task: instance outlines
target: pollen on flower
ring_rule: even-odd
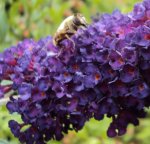
[[[144,85],[142,84],[141,83],[138,87],[140,91],[143,91],[144,89]]]
[[[123,31],[125,30],[120,28],[118,31],[119,36],[120,35],[124,35],[125,32]]]
[[[134,68],[129,68],[128,70],[129,74],[134,75],[135,71]]]
[[[79,68],[78,64],[74,64],[73,67],[74,70],[78,70]]]
[[[118,61],[120,64],[124,64],[124,62],[123,58],[120,57],[118,60]]]
[[[111,69],[109,69],[108,72],[109,74],[113,74],[113,70]]]
[[[32,51],[33,47],[29,47],[29,51]]]
[[[68,71],[67,73],[66,71],[64,74],[64,77],[68,77],[69,75]]]
[[[46,92],[41,92],[41,96],[46,96],[45,93]]]
[[[95,74],[95,80],[100,80],[101,79],[101,75],[99,74]]]

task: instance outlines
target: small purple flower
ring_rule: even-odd
[[[150,94],[150,89],[147,84],[140,80],[136,80],[135,83],[136,84],[132,87],[131,88],[131,94],[135,97],[143,98],[149,96]]]
[[[124,60],[125,59],[126,62],[130,64],[135,64],[133,65],[137,64],[137,53],[135,49],[135,47],[125,47],[122,52],[122,56]]]
[[[13,133],[16,137],[19,137],[20,131],[22,127],[21,128],[21,124],[20,126],[16,121],[12,120],[10,121],[9,122],[9,126],[11,129]]]
[[[128,64],[124,66],[120,73],[121,74],[120,77],[121,81],[125,82],[126,83],[133,81],[135,78],[136,80],[136,78],[138,75],[138,73],[135,67],[131,65]]]
[[[135,3],[134,9],[132,14],[132,18],[135,20],[140,20],[145,18],[145,7],[140,3],[136,4]]]
[[[121,55],[118,51],[114,50],[110,51],[109,57],[110,59],[109,65],[110,64],[113,70],[118,70],[122,68],[125,63]]]
[[[31,97],[31,93],[32,85],[31,84],[23,83],[22,82],[21,86],[19,86],[18,90],[18,94],[19,94],[21,99],[24,100],[26,100],[30,98]]]

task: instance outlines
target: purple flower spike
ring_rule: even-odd
[[[128,124],[132,123],[135,126],[139,124],[139,118],[145,118],[145,108],[150,106],[150,19],[150,0],[144,0],[144,2],[135,5],[133,12],[127,14],[123,14],[117,10],[110,14],[105,14],[94,19],[92,24],[85,29],[79,29],[76,34],[70,38],[74,41],[75,47],[71,41],[66,39],[61,42],[63,48],[61,53],[57,56],[60,51],[60,47],[54,46],[52,41],[52,37],[48,36],[36,42],[30,39],[19,42],[17,46],[10,47],[0,54],[0,98],[3,98],[10,93],[10,99],[6,106],[11,114],[16,112],[21,116],[22,120],[21,124],[13,120],[9,121],[9,126],[14,136],[18,138],[21,143],[32,144],[45,144],[52,139],[61,140],[66,133],[70,130],[78,131],[82,129],[86,121],[92,118],[98,120],[102,120],[105,114],[109,118],[113,118],[106,134],[110,137],[120,136],[126,133]],[[6,81],[11,81],[11,84],[5,84]]]

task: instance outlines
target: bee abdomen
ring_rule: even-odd
[[[58,45],[59,46],[61,41],[65,39],[65,33],[58,34],[56,33],[53,39],[55,47],[56,46]]]

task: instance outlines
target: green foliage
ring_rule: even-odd
[[[125,1],[117,0],[109,0],[105,1],[101,0],[68,0],[70,1],[64,0],[10,0],[1,0],[0,3],[0,50],[1,50],[11,45],[15,45],[18,41],[22,40],[25,38],[30,38],[39,39],[48,35],[53,35],[59,25],[64,18],[70,15],[75,12],[79,12],[84,14],[90,24],[91,20],[91,18],[89,18],[97,13],[111,12],[115,9],[118,8],[122,10],[123,12],[127,12],[132,9],[133,5],[138,1],[136,0],[132,0],[132,2],[129,0],[123,0]]]
[[[9,127],[8,126],[8,122],[11,118],[12,119],[20,120],[20,117],[16,114],[10,115],[6,109],[6,107],[2,106],[0,106],[0,125],[1,123],[0,130],[0,144],[19,144],[19,141],[15,138],[14,137],[10,131]]]
[[[140,0],[94,0],[43,0],[0,0],[0,51],[12,45],[16,45],[17,42],[26,38],[33,38],[37,40],[48,35],[53,35],[59,25],[64,18],[70,15],[75,12],[79,12],[83,14],[87,19],[90,24],[91,21],[91,16],[96,15],[97,12],[101,14],[105,12],[110,13],[116,8],[120,10],[125,13],[129,12],[133,9],[133,5],[137,2],[142,1]],[[51,141],[47,144],[149,144],[150,139],[150,135],[149,128],[150,130],[149,114],[148,118],[140,121],[140,126],[136,128],[129,126],[128,129],[127,134],[121,137],[118,137],[114,139],[108,138],[106,135],[106,129],[111,121],[107,118],[100,122],[96,121],[93,119],[86,123],[85,127],[79,133],[71,132],[67,135],[65,137],[61,142]],[[9,119],[20,119],[18,115],[12,115],[10,116],[5,107],[0,107],[0,144],[19,144],[18,140],[12,135],[8,127],[8,123],[7,123]]]

